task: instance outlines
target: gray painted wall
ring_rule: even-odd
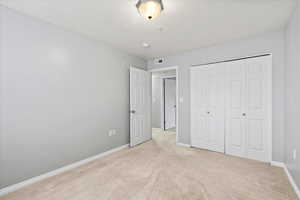
[[[154,76],[152,78],[152,127],[155,128],[161,128],[161,110],[162,102],[161,103],[162,94],[161,96],[162,90],[162,80],[160,77]]]
[[[300,188],[300,135],[299,128],[300,116],[299,118],[300,110],[300,47],[300,9],[299,4],[289,25],[287,29],[286,36],[286,130],[286,153],[285,160],[288,167],[291,173]],[[293,150],[297,150],[298,157],[293,161]]]
[[[272,53],[273,57],[273,161],[284,161],[284,143],[285,139],[284,132],[284,128],[285,100],[284,96],[285,92],[285,70],[284,66],[285,62],[284,53],[284,39],[285,35],[284,30],[247,39],[227,42],[221,45],[214,46],[180,54],[172,56],[165,57],[165,63],[160,65],[155,65],[152,60],[148,60],[148,69],[158,68],[162,67],[179,66],[179,73],[178,77],[179,89],[179,96],[183,101],[179,103],[179,117],[178,136],[179,142],[189,144],[190,142],[190,82],[189,69],[191,65],[200,64],[237,58],[268,53]]]
[[[129,143],[129,64],[142,67],[147,65],[145,60],[120,52],[96,41],[90,40],[78,34],[69,32],[56,27],[17,13],[0,6],[0,93],[1,97],[0,114],[0,125],[1,129],[0,136],[0,188],[4,187],[47,172],[125,144]],[[107,132],[114,127],[119,134],[108,138]]]

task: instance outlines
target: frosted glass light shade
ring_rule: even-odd
[[[146,19],[151,20],[155,19],[160,14],[163,9],[163,5],[161,0],[139,0],[136,6],[141,16],[145,17]]]

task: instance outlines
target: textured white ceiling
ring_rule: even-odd
[[[0,4],[51,23],[104,42],[124,51],[147,58],[169,55],[231,40],[238,39],[281,29],[285,26],[289,19],[296,4],[296,0],[163,0],[165,8],[162,14],[158,18],[151,22],[147,21],[139,15],[135,7],[136,0],[27,0],[0,0]],[[142,46],[143,41],[149,43],[152,47],[145,50]]]

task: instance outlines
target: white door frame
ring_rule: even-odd
[[[178,124],[179,120],[179,85],[178,70],[178,66],[175,66],[171,67],[165,67],[153,69],[147,70],[152,73],[155,72],[160,72],[164,71],[175,70],[176,72],[176,143],[178,143],[178,137],[180,128],[179,127],[179,122]],[[152,92],[151,94],[151,103],[152,101]],[[164,76],[163,78],[165,78]],[[151,80],[152,82],[152,79]]]

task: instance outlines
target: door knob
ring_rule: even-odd
[[[130,112],[131,114],[135,114],[137,112],[135,110],[131,110]]]
[[[207,113],[208,114],[210,114],[209,110]]]
[[[246,116],[246,113],[241,114],[244,116]]]

